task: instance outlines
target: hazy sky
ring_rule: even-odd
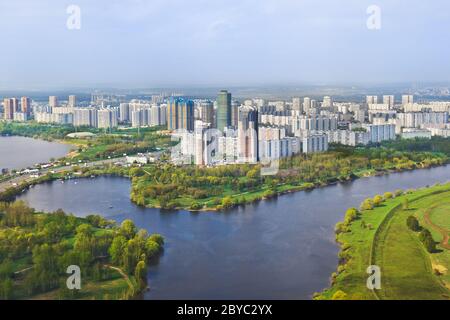
[[[12,89],[107,85],[127,87],[194,86],[218,86],[312,83],[372,83],[409,81],[450,81],[450,0],[173,0],[0,0],[0,37],[2,45],[0,59],[0,89]],[[66,10],[73,3],[81,8],[81,30],[70,30],[65,26],[69,15]],[[374,4],[381,8],[381,30],[367,29],[367,8]]]

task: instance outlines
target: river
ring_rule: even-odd
[[[10,169],[23,169],[36,164],[46,162],[53,158],[57,159],[63,157],[70,151],[71,147],[70,145],[54,142],[49,142],[37,139],[14,136],[0,136],[0,170],[5,168]]]
[[[351,182],[281,196],[276,199],[245,206],[222,213],[161,212],[157,209],[139,208],[129,201],[130,181],[124,178],[102,177],[91,179],[74,180],[64,183],[57,181],[36,186],[18,197],[39,210],[52,211],[60,208],[80,216],[97,213],[118,221],[131,218],[138,227],[162,234],[166,240],[165,251],[157,264],[150,266],[148,276],[151,290],[145,294],[145,299],[310,299],[314,293],[328,286],[331,273],[337,269],[339,247],[334,240],[334,225],[342,219],[347,208],[358,205],[366,198],[389,191],[422,187],[450,180],[450,166],[448,166],[362,179]]]

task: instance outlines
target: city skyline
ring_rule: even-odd
[[[149,3],[141,1],[59,2],[21,0],[0,4],[0,26],[9,31],[2,39],[17,50],[4,50],[4,57],[0,62],[0,90],[88,86],[151,87],[278,85],[309,83],[362,83],[449,82],[450,65],[443,63],[449,55],[450,47],[444,41],[449,23],[450,4],[442,0],[425,4],[419,1],[379,1],[375,4],[380,8],[380,29],[372,30],[367,27],[372,1],[346,1],[346,6],[329,1],[318,4],[313,1],[191,1],[187,3],[179,1],[153,1]],[[68,7],[74,3],[80,10],[80,30],[67,29]]]

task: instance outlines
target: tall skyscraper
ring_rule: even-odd
[[[13,119],[15,110],[14,111],[13,104],[13,99],[7,98],[5,98],[3,103],[4,111],[4,119],[8,120],[12,120]]]
[[[232,125],[232,95],[226,90],[221,90],[218,95],[217,100],[217,129],[224,132],[224,129]]]
[[[58,100],[56,96],[49,96],[49,106],[52,108],[58,107]]]
[[[69,95],[68,102],[68,106],[73,108],[76,107],[76,96],[74,95]]]
[[[27,97],[21,97],[21,112],[26,114],[29,115],[30,115],[31,111],[31,99]]]
[[[168,104],[167,109],[167,114],[168,130],[172,130],[183,129],[190,131],[194,131],[194,122],[195,116],[194,104],[192,100],[186,100],[181,98],[177,98],[171,97]]]

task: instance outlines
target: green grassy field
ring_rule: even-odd
[[[337,239],[341,244],[342,250],[340,254],[341,262],[337,273],[333,275],[333,285],[315,298],[320,299],[332,299],[334,294],[339,291],[345,292],[345,299],[388,299],[392,300],[405,299],[450,299],[450,251],[438,245],[437,252],[429,254],[419,239],[418,233],[411,231],[406,224],[406,219],[411,215],[416,216],[422,226],[430,230],[435,241],[442,241],[442,236],[438,237],[439,233],[435,231],[424,222],[424,214],[435,208],[431,213],[433,222],[441,226],[446,226],[450,221],[450,184],[417,190],[383,202],[380,206],[372,210],[362,211],[357,219],[350,224],[347,232],[338,234]],[[371,291],[366,286],[368,275],[365,270],[371,265],[378,265],[381,269],[381,290]],[[404,208],[405,198],[410,203]],[[440,270],[438,275],[435,270]]]

